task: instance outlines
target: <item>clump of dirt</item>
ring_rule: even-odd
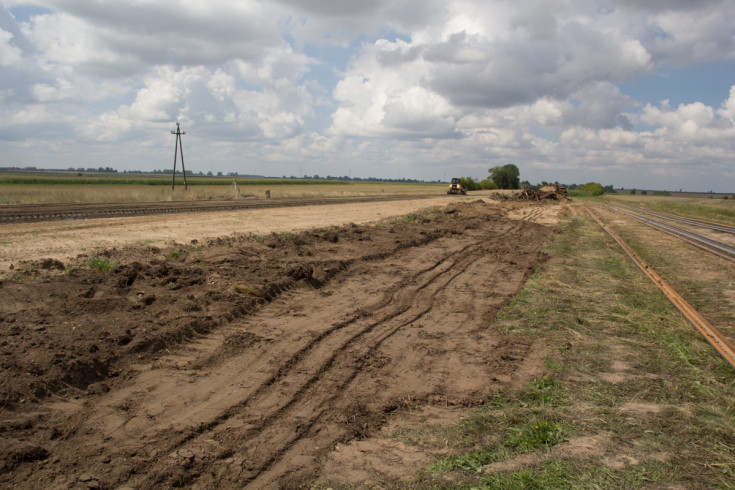
[[[110,249],[98,253],[119,266],[109,271],[86,269],[87,257],[81,257],[67,268],[60,261],[51,259],[17,264],[15,278],[0,283],[3,300],[0,304],[0,367],[0,406],[17,410],[24,404],[35,404],[51,394],[66,394],[85,389],[89,384],[116,377],[129,363],[155,357],[162,351],[249,313],[256,307],[299,285],[318,287],[356,260],[389,254],[398,249],[427,243],[447,234],[462,233],[452,220],[447,220],[440,227],[429,222],[408,226],[386,222],[376,226],[349,225],[325,231],[273,234],[263,238],[251,235],[233,235],[209,240],[206,244],[172,244],[168,250],[139,246]],[[438,215],[460,218],[455,209]]]

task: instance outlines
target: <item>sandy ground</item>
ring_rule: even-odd
[[[452,196],[436,198],[430,201],[423,199],[393,202],[320,206],[305,206],[297,208],[263,209],[239,211],[150,216],[129,218],[115,218],[23,224],[9,224],[0,226],[0,277],[8,274],[11,266],[23,261],[53,258],[65,263],[81,254],[93,256],[101,249],[124,246],[130,244],[144,244],[161,247],[172,242],[188,244],[193,240],[204,241],[210,237],[218,237],[235,233],[250,233],[260,235],[332,226],[338,226],[349,223],[361,224],[392,216],[415,212],[428,206],[440,206],[469,199]]]

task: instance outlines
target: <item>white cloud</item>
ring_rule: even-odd
[[[38,2],[56,11],[50,14],[34,16],[25,27],[25,33],[43,52],[46,63],[69,64],[102,76],[127,76],[137,73],[147,65],[166,64],[220,64],[232,59],[250,60],[259,58],[263,49],[282,43],[275,12],[265,4],[253,1],[239,1],[179,2],[174,6],[169,2],[158,0],[143,2],[103,1],[50,0]]]
[[[0,66],[6,66],[18,64],[20,62],[22,55],[22,51],[17,47],[9,43],[14,36],[10,32],[0,29]]]
[[[670,107],[668,101],[664,101],[658,108],[647,103],[640,117],[641,121],[649,125],[659,127],[660,129],[690,140],[695,138],[700,134],[700,130],[713,129],[721,126],[720,121],[716,119],[714,109],[700,102],[689,104],[680,104],[675,110]]]
[[[735,4],[727,0],[610,0],[603,3],[584,0],[381,0],[370,2],[351,0],[202,1],[125,0],[6,0],[0,8],[0,136],[0,155],[26,154],[33,161],[57,158],[32,142],[43,139],[85,156],[89,145],[132,168],[147,160],[144,153],[168,152],[173,122],[180,119],[193,143],[192,159],[199,151],[223,170],[238,170],[243,161],[262,162],[262,169],[292,175],[301,164],[311,166],[307,173],[345,175],[345,166],[376,176],[439,178],[447,171],[483,177],[489,166],[514,161],[523,168],[522,178],[559,180],[575,172],[602,180],[643,170],[653,175],[691,175],[703,165],[719,169],[732,151],[735,90],[717,108],[706,104],[693,95],[677,108],[651,100],[636,101],[622,93],[619,85],[666,68],[735,59]],[[18,23],[10,14],[32,5],[46,7]]]
[[[427,75],[427,64],[412,54],[410,44],[400,40],[393,42],[382,40],[365,49],[364,54],[344,76],[335,89],[334,98],[341,104],[333,116],[333,133],[343,135],[400,138],[414,139],[423,137],[452,138],[456,137],[454,116],[456,112],[445,98],[421,85],[421,80]]]
[[[84,133],[88,138],[99,140],[124,140],[138,136],[140,131],[153,129],[160,130],[171,125],[173,121],[180,121],[201,138],[216,140],[246,141],[258,138],[272,139],[289,138],[301,131],[303,120],[299,115],[283,107],[281,98],[272,91],[256,91],[236,88],[236,77],[219,68],[213,72],[202,66],[178,69],[170,66],[161,66],[144,78],[144,86],[138,90],[133,102],[103,114],[85,126]]]

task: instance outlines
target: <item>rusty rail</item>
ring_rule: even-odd
[[[594,220],[618,243],[634,262],[659,288],[664,294],[694,326],[726,361],[735,369],[735,347],[681,296],[658,275],[655,271],[650,268],[640,256],[594,214],[589,208],[585,208]]]

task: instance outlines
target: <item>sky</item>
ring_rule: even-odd
[[[51,168],[112,167],[122,171],[173,168],[176,121],[181,123],[186,171],[288,176],[308,175],[446,180],[457,175],[485,179],[489,168],[512,163],[519,167],[521,180],[583,184],[592,181],[624,188],[735,192],[735,0],[177,0],[0,0],[0,166]]]

